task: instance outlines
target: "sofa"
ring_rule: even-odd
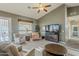
[[[21,55],[19,51],[13,43],[7,42],[0,42],[0,56],[20,56]]]

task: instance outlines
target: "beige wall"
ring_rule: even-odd
[[[60,35],[61,35],[61,38],[64,42],[65,38],[65,33],[64,34],[63,29],[65,31],[65,5],[63,5],[57,8],[53,11],[43,17],[39,19],[38,18],[38,22],[39,24],[41,29],[40,30],[42,33],[42,26],[50,24],[60,24],[62,28],[62,31]]]
[[[11,18],[11,31],[10,32],[12,36],[14,32],[15,33],[19,31],[17,30],[18,28],[18,19],[29,20],[36,21],[33,19],[25,17],[12,14],[6,12],[0,11],[0,17],[7,17]],[[32,23],[34,24],[36,22]],[[35,25],[33,25],[33,26],[34,26]],[[11,37],[11,39],[12,39],[12,38]]]

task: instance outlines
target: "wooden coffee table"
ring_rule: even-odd
[[[48,54],[58,56],[62,56],[66,54],[67,52],[66,48],[65,47],[58,44],[48,44],[45,46],[45,50]]]

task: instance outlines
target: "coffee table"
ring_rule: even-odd
[[[67,52],[66,48],[64,46],[57,44],[48,44],[45,46],[45,50],[47,53],[48,54],[56,56],[62,56],[66,54]]]

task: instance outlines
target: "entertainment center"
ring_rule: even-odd
[[[49,25],[46,25],[45,28],[45,39],[49,41],[55,42],[59,42],[60,34],[60,25],[58,24],[53,24]]]

